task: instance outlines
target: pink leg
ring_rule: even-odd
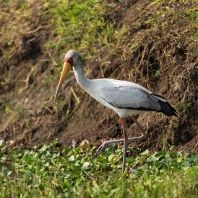
[[[133,141],[146,139],[146,135],[145,132],[138,122],[134,115],[131,116],[133,120],[136,124],[141,132],[142,132],[141,136],[137,137],[129,138],[130,141]]]
[[[120,118],[120,120],[122,125],[124,137],[124,148],[123,159],[122,172],[124,172],[126,164],[126,155],[129,141],[128,140],[128,136],[126,131],[125,128],[124,118]]]
[[[133,120],[136,124],[142,133],[141,136],[136,137],[128,138],[125,128],[124,123],[124,118],[120,118],[121,123],[122,125],[124,137],[124,139],[113,140],[105,141],[101,144],[101,145],[97,150],[94,156],[94,158],[98,156],[101,152],[107,148],[108,144],[112,143],[123,142],[124,142],[124,146],[123,161],[122,171],[123,173],[125,169],[126,159],[126,153],[129,141],[140,141],[146,138],[146,137],[145,133],[143,129],[137,121],[137,119],[133,115],[131,116]]]

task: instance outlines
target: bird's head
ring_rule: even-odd
[[[74,50],[69,50],[66,54],[64,58],[64,62],[63,69],[61,75],[56,91],[55,98],[54,102],[57,103],[58,95],[58,93],[62,84],[70,71],[72,67],[75,67],[75,64],[76,66],[79,60],[81,61],[82,60],[81,56],[79,52]]]

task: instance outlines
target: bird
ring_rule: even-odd
[[[141,113],[154,111],[157,112],[161,112],[167,116],[177,116],[177,111],[173,108],[165,97],[158,94],[153,93],[144,87],[138,84],[131,82],[122,80],[118,80],[106,78],[96,79],[89,79],[85,76],[84,71],[84,64],[83,59],[79,51],[73,50],[69,50],[65,55],[64,59],[64,63],[63,67],[59,81],[55,94],[54,102],[57,103],[58,99],[58,94],[62,85],[68,74],[72,68],[78,84],[90,95],[100,103],[116,112],[118,114],[121,124],[124,137],[123,139],[105,141],[100,145],[95,154],[94,157],[96,157],[111,143],[123,142],[124,144],[122,171],[124,174],[126,163],[126,154],[129,142],[130,141],[140,141],[146,139],[146,134],[145,132],[137,120],[135,116]],[[126,131],[124,121],[126,116],[131,116],[131,117],[138,128],[141,132],[141,135],[137,137],[133,137],[129,138]]]

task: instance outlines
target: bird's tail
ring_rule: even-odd
[[[177,117],[177,112],[170,104],[165,97],[162,96],[157,94],[151,94],[158,99],[158,102],[161,107],[160,111],[158,112],[161,112],[168,116],[172,116],[172,115]]]

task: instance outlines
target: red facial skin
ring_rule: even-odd
[[[73,66],[73,61],[72,57],[68,57],[70,58],[64,58],[64,61],[68,63],[72,66]]]

